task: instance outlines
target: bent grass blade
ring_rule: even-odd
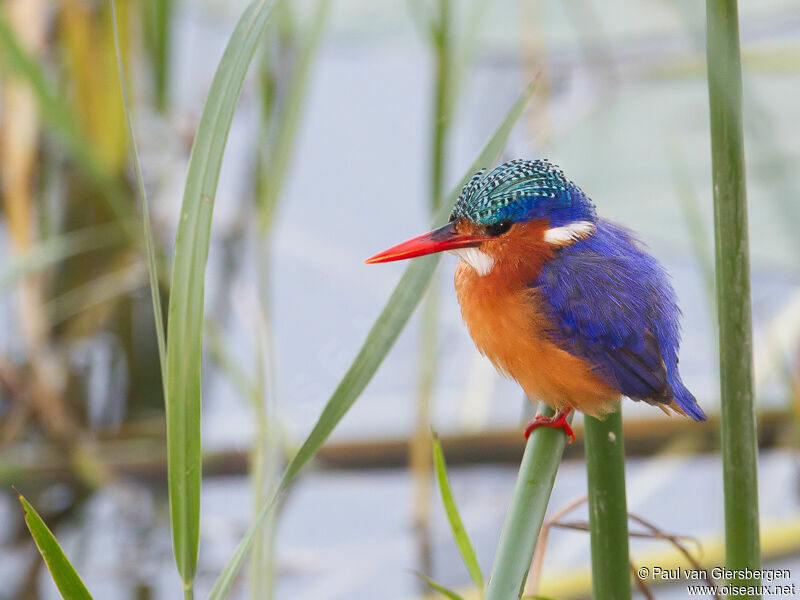
[[[440,257],[433,255],[411,261],[367,337],[361,349],[326,405],[316,424],[288,466],[274,495],[262,508],[218,578],[209,596],[210,600],[220,600],[225,597],[237,574],[259,528],[275,505],[277,500],[304,466],[316,453],[365,388],[391,348],[419,302],[432,276]],[[514,125],[522,113],[533,91],[535,82],[532,82],[514,105],[455,189],[446,197],[434,220],[438,224],[446,219],[462,187],[473,173],[480,168],[493,165],[499,157]]]

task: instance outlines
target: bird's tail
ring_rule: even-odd
[[[697,421],[707,421],[707,416],[697,402],[695,398],[679,379],[676,381],[672,382],[673,394],[673,408]]]

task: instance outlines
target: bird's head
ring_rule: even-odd
[[[445,251],[454,252],[480,275],[488,275],[498,263],[514,270],[524,263],[527,257],[555,247],[568,245],[593,233],[597,217],[592,203],[578,187],[568,180],[559,168],[545,160],[513,160],[497,167],[488,174],[485,169],[475,174],[463,188],[446,225],[393,247],[368,259],[368,264],[400,260]]]

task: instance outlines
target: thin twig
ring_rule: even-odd
[[[666,534],[653,524],[638,516],[629,513],[629,518],[650,529],[656,536],[671,542],[692,565],[695,570],[700,571],[704,571],[699,563],[691,554],[679,540],[686,540],[694,542],[698,549],[698,553],[702,554],[702,545],[698,539],[687,536],[678,536]],[[704,579],[710,588],[716,589],[711,578],[705,577]],[[715,590],[714,597],[720,599]]]

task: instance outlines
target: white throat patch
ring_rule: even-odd
[[[596,228],[592,222],[588,221],[575,221],[566,225],[549,229],[544,232],[544,241],[550,244],[558,246],[567,246],[579,240],[587,238],[595,232]]]
[[[491,272],[494,265],[494,258],[475,247],[470,248],[465,248],[450,250],[451,253],[457,256],[462,260],[467,263],[477,272],[479,276],[484,276]]]

